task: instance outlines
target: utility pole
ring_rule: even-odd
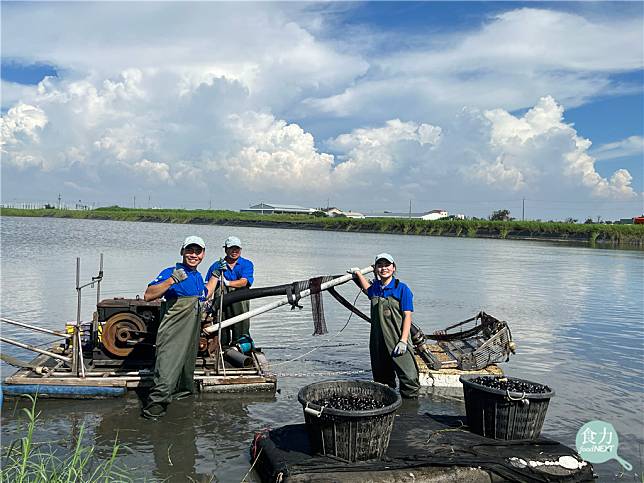
[[[522,221],[525,221],[525,198],[523,198],[522,201]]]
[[[409,219],[411,219],[412,205],[412,200],[410,200],[409,203]]]
[[[136,197],[134,194],[133,199],[133,209],[136,209]]]
[[[58,208],[60,211],[61,207],[61,195],[59,192],[58,199]]]
[[[209,210],[212,210],[212,201],[213,200],[209,199]]]
[[[151,202],[151,196],[149,193],[148,198],[148,209],[150,209],[151,205],[150,200]]]

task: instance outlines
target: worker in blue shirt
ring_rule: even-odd
[[[207,290],[216,297],[219,292],[218,284],[220,275],[223,270],[223,294],[237,290],[245,290],[251,287],[254,281],[254,267],[251,261],[241,256],[242,250],[241,240],[235,236],[229,236],[224,243],[225,257],[211,265],[206,275]],[[222,329],[221,346],[232,346],[243,336],[250,337],[250,318],[241,321],[227,328]],[[250,310],[250,301],[245,300],[224,307],[223,320],[228,319],[246,313]]]
[[[373,380],[396,388],[396,374],[399,381],[400,393],[403,398],[417,398],[420,387],[418,371],[410,335],[413,307],[413,294],[407,285],[394,277],[396,266],[393,256],[387,253],[382,253],[376,256],[374,268],[376,279],[370,283],[357,267],[350,269],[359,285],[368,296],[371,302],[370,356]]]
[[[206,297],[207,293],[202,276],[197,270],[205,255],[205,244],[202,238],[195,236],[190,236],[185,239],[180,251],[183,261],[163,270],[148,286],[143,297],[147,302],[165,297],[165,310],[157,332],[156,343],[156,356],[153,385],[148,397],[148,402],[141,414],[148,419],[156,419],[163,416],[171,400],[186,397],[194,393],[194,372],[201,327],[201,303]]]

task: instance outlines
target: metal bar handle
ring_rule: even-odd
[[[506,390],[506,397],[511,401],[522,401],[526,399],[526,394],[524,391],[521,396],[522,397],[517,398],[513,398],[510,394],[510,392],[507,388]]]
[[[18,326],[45,333],[59,337],[70,338],[72,337],[72,335],[58,332],[51,330],[28,324],[12,320],[5,317],[0,317],[0,320],[7,323]]]
[[[8,338],[0,337],[0,341],[4,342],[29,350],[49,356],[68,363],[72,361],[69,357],[64,356],[42,349],[36,347],[28,344],[21,343],[17,341]]]
[[[319,411],[309,407],[309,403],[307,402],[305,407],[304,408],[304,412],[319,418],[322,414],[326,406],[321,407]]]

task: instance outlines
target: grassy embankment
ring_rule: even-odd
[[[30,408],[23,408],[22,411],[26,417],[25,436],[14,441],[8,446],[2,448],[2,468],[0,472],[0,482],[21,483],[25,482],[36,483],[66,483],[79,481],[86,482],[106,482],[113,481],[126,482],[133,481],[126,470],[116,466],[115,461],[121,446],[115,441],[111,452],[105,460],[101,462],[96,456],[94,447],[82,445],[84,429],[82,426],[67,455],[59,456],[60,450],[48,443],[38,443],[34,441],[33,434],[39,415],[36,411],[36,398],[28,396],[32,403]]]
[[[173,223],[237,225],[361,232],[481,238],[554,240],[595,244],[596,243],[618,246],[635,246],[644,247],[644,225],[577,224],[558,222],[524,221],[454,220],[427,221],[416,219],[401,219],[379,218],[357,219],[317,217],[305,215],[266,215],[228,211],[191,210],[135,209],[110,207],[84,211],[62,210],[53,209],[29,210],[6,208],[0,211],[2,216],[49,217]]]

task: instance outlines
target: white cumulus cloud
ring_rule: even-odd
[[[328,154],[320,153],[316,149],[313,136],[295,124],[289,124],[282,120],[276,120],[272,115],[249,112],[242,115],[231,116],[230,121],[233,135],[239,144],[238,151],[226,158],[219,168],[229,175],[230,179],[243,185],[253,191],[269,191],[273,189],[288,190],[295,192],[303,192],[328,189],[334,157]]]
[[[157,179],[162,182],[172,183],[172,179],[170,175],[170,168],[168,164],[151,161],[147,159],[144,159],[133,164],[132,167],[133,171],[149,178]]]

